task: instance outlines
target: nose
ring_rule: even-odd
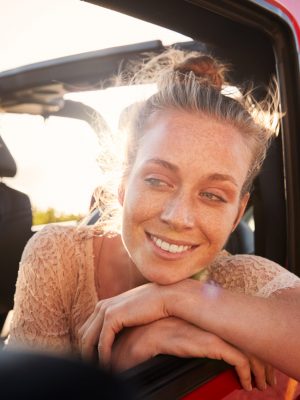
[[[167,201],[164,205],[164,207],[160,217],[163,222],[171,226],[173,229],[178,231],[193,228],[195,225],[195,211],[193,206],[192,201],[187,195],[182,194],[178,194]]]

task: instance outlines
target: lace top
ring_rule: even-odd
[[[32,237],[25,248],[20,265],[16,288],[14,312],[8,343],[8,347],[23,346],[65,353],[78,351],[77,333],[79,329],[93,311],[98,299],[95,280],[93,245],[94,231],[92,227],[66,227],[49,225]],[[223,251],[210,266],[201,274],[201,278],[224,288],[242,293],[266,297],[279,290],[296,286],[300,283],[300,279],[275,263],[261,257],[249,255],[238,255],[232,256]]]

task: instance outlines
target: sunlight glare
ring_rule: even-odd
[[[1,52],[0,71],[55,58],[117,46],[153,40],[161,40],[166,45],[177,42],[190,40],[190,38],[164,28],[79,0],[0,0],[1,10],[0,35],[6,39],[1,41]],[[62,212],[87,213],[91,193],[99,181],[99,169],[96,162],[99,146],[95,133],[86,122],[66,118],[52,117],[45,121],[40,116],[9,114],[0,114],[0,133],[16,161],[19,170],[15,178],[5,178],[4,181],[10,186],[28,194],[33,205],[43,209],[53,207]],[[66,98],[84,102],[99,111],[113,130],[116,129],[120,113],[124,108],[138,99],[136,91],[142,91],[139,96],[148,96],[156,89],[149,84],[142,88],[122,88],[66,95]]]

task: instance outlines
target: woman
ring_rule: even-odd
[[[130,133],[118,196],[122,209],[122,234],[113,236],[109,225],[104,223],[98,228],[48,227],[31,239],[23,254],[16,290],[14,315],[9,342],[10,346],[17,344],[59,351],[77,351],[87,358],[99,357],[101,362],[122,370],[159,353],[190,357],[222,358],[235,366],[244,389],[251,390],[251,368],[256,378],[256,385],[262,390],[273,380],[271,364],[300,379],[299,361],[284,363],[278,345],[286,335],[286,328],[278,323],[275,316],[299,325],[299,319],[287,314],[295,310],[300,298],[299,279],[273,262],[259,257],[247,255],[232,256],[222,250],[228,237],[240,221],[248,201],[250,188],[264,158],[271,130],[259,121],[260,111],[249,103],[249,98],[234,98],[223,93],[225,67],[210,57],[192,54],[191,58],[177,52],[180,62],[160,73],[157,93],[138,105],[131,118]],[[290,337],[290,354],[300,344],[298,338]],[[114,212],[105,206],[105,214],[111,219]]]

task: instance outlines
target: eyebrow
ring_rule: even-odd
[[[228,181],[235,185],[237,187],[239,186],[238,185],[235,179],[230,175],[228,174],[214,173],[213,174],[209,174],[204,177],[205,180],[214,181]],[[173,172],[178,172],[179,168],[175,165],[165,160],[158,158],[151,158],[146,161],[146,163],[153,163],[161,166]]]
[[[238,187],[238,185],[236,181],[233,177],[233,176],[226,174],[215,173],[208,175],[204,178],[211,181],[228,181],[232,183],[236,186]]]
[[[159,158],[151,158],[146,161],[146,163],[153,163],[161,166],[172,171],[173,172],[178,172],[178,167],[175,165],[167,161],[163,160]]]

